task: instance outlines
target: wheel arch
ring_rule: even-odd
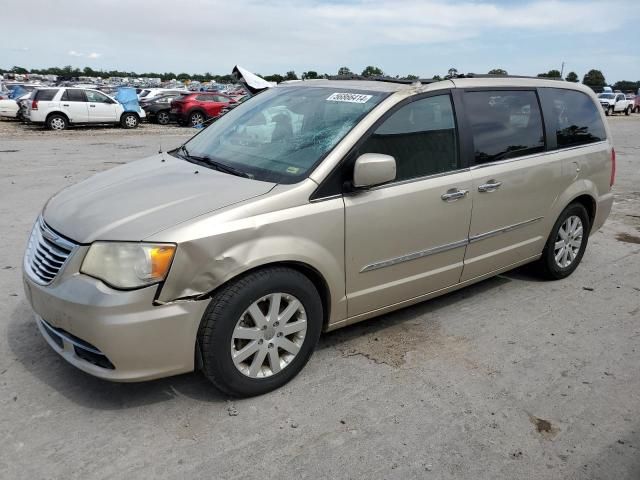
[[[567,206],[572,203],[578,203],[584,206],[587,211],[589,217],[590,229],[592,228],[596,215],[597,203],[595,199],[591,194],[584,193],[572,199],[567,205]]]
[[[48,113],[45,119],[45,124],[47,124],[49,120],[52,116],[57,115],[64,117],[66,119],[67,123],[71,123],[70,119],[69,118],[64,112],[60,111],[55,111]]]
[[[120,117],[119,121],[123,121],[122,120],[125,115],[131,114],[135,115],[138,119],[139,123],[141,120],[141,118],[138,112],[132,111],[123,111]]]
[[[331,308],[331,293],[327,281],[322,274],[315,268],[309,264],[301,261],[291,260],[283,260],[270,262],[255,266],[229,278],[223,283],[219,285],[200,298],[210,298],[214,296],[216,292],[224,288],[229,284],[243,277],[254,273],[258,271],[274,267],[285,267],[296,271],[304,275],[312,282],[319,294],[323,308],[323,330],[326,329],[329,323]]]

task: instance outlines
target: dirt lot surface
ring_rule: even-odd
[[[48,197],[60,189],[103,170],[177,145],[195,131],[185,128],[144,125],[139,129],[95,128],[53,133],[7,121],[0,121],[0,233],[0,477],[8,479],[72,478],[162,478],[243,479],[257,478],[518,479],[640,479],[640,115],[610,118],[618,158],[615,210],[603,228],[592,236],[583,263],[569,280],[542,283],[523,268],[405,310],[325,335],[305,371],[287,386],[266,396],[245,400],[229,400],[196,373],[140,384],[112,384],[85,375],[59,358],[39,335],[22,291],[20,265],[29,228]]]

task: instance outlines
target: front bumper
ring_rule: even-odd
[[[50,346],[71,364],[88,373],[104,379],[116,381],[141,381],[173,375],[194,370],[195,346],[198,327],[207,305],[207,301],[186,301],[157,306],[153,303],[158,286],[129,291],[114,290],[97,280],[78,272],[83,252],[77,251],[57,278],[48,286],[38,285],[25,273],[23,277],[26,296],[34,311],[39,329]]]

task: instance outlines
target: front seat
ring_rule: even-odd
[[[281,113],[272,118],[276,125],[271,138],[271,142],[284,141],[290,139],[293,135],[293,130],[291,118],[285,113]]]

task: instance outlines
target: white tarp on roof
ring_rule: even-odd
[[[255,93],[271,87],[272,83],[265,80],[242,67],[237,65],[232,69],[232,74],[236,76],[239,81],[243,81],[252,92]]]

